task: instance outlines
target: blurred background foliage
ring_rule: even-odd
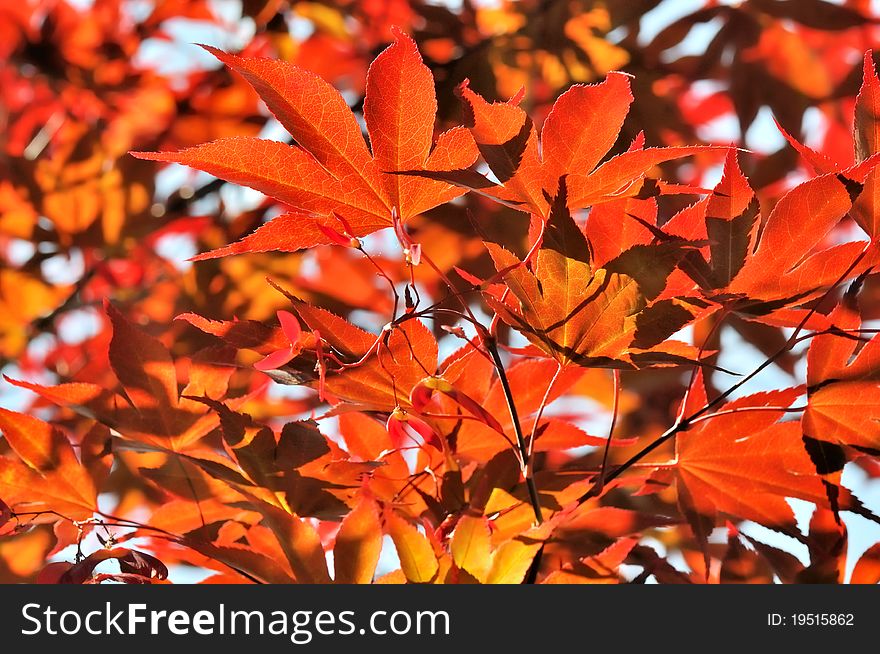
[[[413,35],[437,83],[439,130],[460,122],[462,109],[453,89],[465,79],[484,97],[505,100],[526,89],[524,105],[539,126],[556,97],[572,84],[596,82],[613,69],[632,74],[635,102],[614,151],[621,152],[644,129],[647,145],[737,144],[752,151],[741,163],[765,204],[805,176],[803,164],[772,123],[838,162],[852,162],[851,119],[863,52],[880,44],[877,7],[868,0],[745,0],[738,2],[675,0],[315,0],[0,0],[0,366],[6,374],[45,383],[80,381],[115,386],[106,355],[111,330],[100,304],[106,297],[143,328],[161,339],[181,361],[216,341],[173,317],[188,311],[212,318],[270,320],[287,301],[264,282],[269,275],[302,297],[369,327],[383,324],[391,307],[389,295],[366,261],[348,248],[325,248],[297,254],[258,254],[189,264],[188,256],[238,240],[281,210],[260,195],[178,167],[164,168],[126,155],[129,150],[170,150],[233,134],[286,138],[249,86],[192,44],[198,41],[251,55],[285,59],[316,72],[339,88],[357,113],[362,107],[367,64],[392,40],[392,25]],[[414,239],[434,243],[435,261],[445,272],[458,265],[485,279],[494,269],[472,228],[470,213],[494,239],[519,247],[527,234],[528,217],[470,194],[416,219]],[[619,427],[621,437],[662,432],[684,384],[678,371],[660,370],[625,379]],[[49,552],[68,540],[43,527],[0,542],[0,580],[30,580]],[[257,390],[245,408],[259,419],[305,415],[318,404],[314,394],[254,389],[254,376],[238,371],[229,385],[239,395]],[[718,181],[722,152],[667,165],[664,178],[708,188]],[[163,496],[119,465],[113,472],[116,513],[142,503],[159,505]],[[587,399],[594,418],[606,417],[612,398],[610,372],[591,370],[571,389],[572,397]],[[763,353],[777,349],[785,337],[775,328],[733,320],[730,333]],[[84,427],[73,415],[59,414],[2,384],[0,405],[53,416],[82,439]],[[369,241],[389,275],[399,280],[408,274],[400,261],[382,258],[382,235]],[[862,298],[864,316],[880,319],[880,289],[870,282]],[[660,225],[686,204],[687,196],[660,197]],[[435,273],[421,266],[419,282],[436,297],[443,296]],[[548,465],[577,467],[569,453],[547,453]],[[779,360],[779,375],[798,366],[797,354]]]

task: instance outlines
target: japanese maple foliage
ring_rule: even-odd
[[[668,26],[647,42],[605,40],[612,28],[639,29],[633,2],[579,2],[541,21],[566,37],[542,41],[519,6],[461,11],[409,2],[396,21],[383,20],[362,3],[327,3],[320,28],[301,42],[277,27],[287,2],[246,9],[258,35],[237,53],[203,46],[221,65],[171,80],[159,69],[128,67],[141,37],[163,38],[166,21],[182,17],[222,25],[207,2],[159,3],[137,23],[118,2],[98,2],[87,16],[94,39],[69,34],[77,9],[44,7],[43,34],[9,2],[9,66],[0,73],[14,83],[0,190],[0,246],[30,239],[39,245],[25,265],[0,270],[0,355],[12,362],[3,385],[28,398],[0,413],[0,581],[163,583],[190,568],[219,583],[666,583],[878,582],[880,543],[846,558],[851,515],[879,524],[878,510],[844,483],[845,471],[880,477],[880,336],[876,335],[880,84],[869,47],[880,41],[865,2],[713,4]],[[718,117],[734,116],[745,132],[763,104],[772,108],[786,146],[778,153],[758,153],[700,136]],[[694,26],[711,21],[721,26],[706,52],[692,61],[665,56]],[[58,251],[81,256],[87,271],[66,286],[52,283],[40,264]],[[56,54],[59,68],[31,81],[12,64],[38,44]],[[68,313],[87,310],[98,327],[73,343],[61,327]],[[827,135],[803,134],[802,121],[810,107],[823,114]],[[727,71],[730,89],[698,98],[697,87]],[[197,249],[186,266],[162,249],[181,239]],[[809,504],[813,518],[802,528],[790,499]],[[758,69],[770,92],[742,81]],[[789,552],[791,541],[807,544],[809,561]],[[258,191],[259,200],[234,196],[238,185]],[[848,151],[834,141],[853,122]],[[52,333],[40,356],[29,341]],[[754,523],[776,533],[773,539],[755,537]],[[857,67],[843,65],[857,49],[865,57]],[[188,181],[166,193],[171,173]],[[732,64],[718,53],[733,46]]]
[[[397,32],[395,42],[374,61],[367,76],[364,114],[373,153],[368,150],[355,117],[339,92],[315,74],[283,62],[238,57],[210,48],[206,48],[250,83],[294,140],[290,145],[254,138],[231,137],[176,153],[134,153],[141,158],[187,164],[227,180],[252,187],[299,211],[282,215],[233,246],[208,254],[213,256],[262,251],[292,251],[333,242],[332,232],[341,232],[350,238],[360,237],[392,224],[396,220],[405,221],[461,194],[451,185],[424,179],[409,179],[393,175],[402,170],[444,170],[468,167],[476,158],[476,150],[463,128],[456,128],[433,138],[436,107],[433,81],[412,40]]]

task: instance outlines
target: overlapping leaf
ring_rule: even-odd
[[[599,165],[616,141],[633,99],[627,74],[612,72],[599,85],[574,85],[557,99],[543,126],[540,140],[531,118],[519,105],[522,94],[505,103],[490,103],[472,90],[466,81],[457,88],[465,109],[465,122],[483,159],[497,182],[472,170],[455,170],[443,172],[409,170],[406,174],[447,181],[491,197],[509,206],[547,218],[552,207],[548,198],[557,197],[560,177],[567,176],[569,189],[567,204],[572,211],[612,199],[638,194],[646,175],[658,164],[700,152],[707,147],[644,148],[641,140],[627,151]]]
[[[873,52],[867,51],[864,57],[862,72],[862,84],[856,100],[853,130],[854,152],[857,167],[860,163],[869,167],[873,158],[880,150],[880,84],[873,60]],[[863,180],[864,188],[853,206],[852,216],[873,241],[880,233],[877,218],[878,201],[880,201],[880,186],[878,186],[878,173],[874,167],[870,167]],[[795,148],[814,170],[822,174],[837,172],[845,174],[846,169],[828,157],[799,142],[788,134],[783,132],[791,145]]]
[[[72,520],[84,520],[90,518],[97,509],[97,490],[92,476],[77,458],[71,443],[57,428],[37,418],[0,408],[0,433],[16,455],[0,457],[0,498],[13,509],[22,512],[54,512]]]
[[[306,383],[320,388],[336,398],[377,410],[392,411],[395,407],[408,405],[410,391],[419,381],[435,372],[437,365],[437,341],[419,320],[408,320],[378,335],[372,334],[323,309],[316,307],[288,294],[294,310],[305,328],[300,337],[301,352],[288,363],[278,369],[265,372],[282,383]],[[204,331],[216,335],[235,347],[267,354],[274,348],[284,347],[285,343],[278,331],[238,322],[219,323],[188,315],[181,317]]]
[[[552,211],[532,270],[508,251],[492,243],[486,244],[513,297],[497,292],[487,293],[487,300],[506,322],[523,333],[529,340],[564,366],[573,363],[589,367],[633,368],[653,364],[685,361],[691,352],[685,346],[666,351],[660,344],[693,318],[694,314],[684,305],[669,301],[651,304],[665,288],[666,279],[689,245],[683,241],[634,246],[600,268],[593,270],[589,244],[567,210],[564,181]]]
[[[719,415],[705,420],[676,437],[676,455],[674,466],[677,482],[679,504],[700,543],[704,546],[719,513],[738,519],[752,520],[768,527],[791,533],[795,526],[795,518],[786,497],[802,499],[826,508],[860,509],[861,505],[844,487],[833,493],[837,505],[832,507],[826,482],[818,473],[803,444],[801,427],[799,421],[781,421],[786,409],[801,393],[800,389],[789,389],[746,396],[718,407]]]
[[[88,417],[95,418],[128,439],[164,450],[179,451],[193,445],[219,425],[219,418],[203,404],[188,398],[194,396],[222,397],[225,393],[228,380],[232,372],[228,350],[205,351],[206,360],[201,361],[196,357],[189,383],[180,390],[174,362],[168,350],[161,342],[132,325],[117,309],[107,303],[106,310],[114,329],[109,351],[110,364],[121,386],[118,394],[90,383],[68,383],[50,387],[23,381],[9,380],[14,384],[33,391],[51,402],[68,407]]]
[[[839,173],[827,173],[801,183],[781,198],[763,222],[759,219],[757,201],[732,153],[727,160],[722,180],[709,197],[675,216],[663,229],[671,235],[709,241],[707,256],[697,252],[690,253],[682,266],[703,290],[704,296],[747,315],[765,315],[783,308],[800,305],[844,279],[856,276],[873,263],[877,255],[873,249],[865,252],[867,243],[859,241],[827,246],[828,235],[852,209],[862,191],[864,179],[878,162],[873,160]]]
[[[803,432],[810,437],[822,441],[851,446],[872,453],[880,452],[880,337],[875,336],[865,343],[859,335],[861,319],[851,297],[846,296],[844,301],[828,316],[833,325],[830,332],[814,336],[807,357],[808,406],[803,417]]]
[[[246,252],[291,251],[331,242],[326,228],[357,238],[391,225],[395,213],[405,221],[464,192],[442,181],[390,174],[402,170],[451,170],[472,165],[477,154],[467,130],[458,127],[433,139],[436,105],[433,79],[412,40],[398,31],[395,42],[375,59],[368,74],[364,116],[373,152],[369,150],[354,115],[337,89],[314,74],[282,61],[234,56],[212,48],[206,48],[250,83],[292,137],[294,145],[248,137],[223,139],[174,153],[134,153],[140,158],[185,164],[235,183],[249,186],[293,208],[235,244],[200,256],[206,258]]]

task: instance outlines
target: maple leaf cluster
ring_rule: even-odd
[[[199,65],[171,71],[148,48],[173,46],[175,20],[198,21],[241,41],[238,22],[200,0],[146,3],[137,13],[120,0],[97,0],[92,6],[0,0],[3,139],[0,144],[0,349],[4,370],[0,414],[0,581],[162,583],[194,573],[209,583],[878,583],[880,543],[847,556],[848,527],[880,522],[879,509],[858,497],[880,474],[880,297],[875,270],[880,260],[880,85],[873,56],[880,34],[869,2],[712,2],[644,37],[644,22],[666,2],[511,3],[455,9],[420,2],[243,3],[241,14],[256,34],[235,47],[178,47]],[[705,25],[715,30],[698,55],[683,55]],[[755,147],[754,130],[777,137],[779,149]],[[717,135],[725,119],[736,124],[736,136]]]

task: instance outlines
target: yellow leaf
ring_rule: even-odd
[[[424,535],[419,532],[417,528],[395,513],[388,511],[385,517],[387,531],[394,543],[400,560],[402,570],[408,581],[415,583],[428,583],[433,579],[439,568],[438,562],[430,543]]]
[[[521,584],[530,566],[542,543],[538,541],[519,537],[505,543],[496,552],[492,562],[492,566],[486,580],[487,584]]]
[[[372,500],[363,498],[343,521],[336,539],[334,550],[335,574],[335,583],[367,584],[372,581],[382,548],[382,537],[381,526],[375,504]]]
[[[464,569],[483,583],[490,567],[491,559],[490,531],[487,521],[484,517],[464,516],[459,521],[454,531],[451,543],[451,550],[454,562],[460,568]]]

